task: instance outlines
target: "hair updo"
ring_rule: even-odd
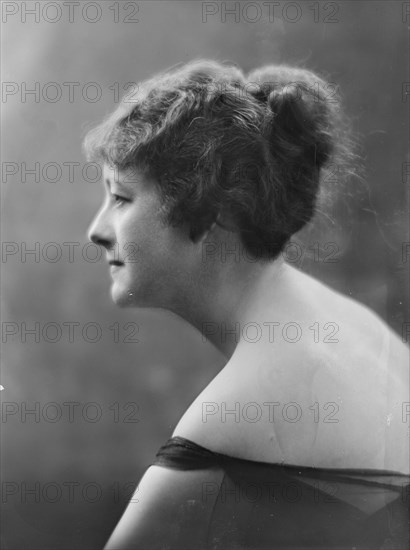
[[[321,171],[329,162],[347,151],[342,133],[343,121],[340,110],[340,100],[327,83],[311,71],[281,65],[264,67],[251,72],[247,77],[235,65],[203,60],[197,60],[171,69],[141,83],[134,95],[123,100],[116,111],[85,137],[84,146],[88,159],[100,160],[120,169],[137,168],[157,183],[163,205],[164,222],[174,226],[188,225],[191,240],[195,241],[214,223],[229,220],[228,230],[239,232],[243,245],[253,258],[267,260],[276,258],[293,234],[300,230],[313,216],[318,195]]]

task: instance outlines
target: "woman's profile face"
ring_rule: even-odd
[[[137,169],[120,171],[105,164],[103,174],[103,179],[105,190],[105,199],[89,230],[89,238],[106,249],[106,256],[112,279],[111,295],[114,302],[121,306],[160,307],[171,309],[184,295],[184,281],[186,290],[186,279],[201,263],[200,245],[194,245],[182,231],[165,225],[162,221],[161,212],[162,203],[155,183],[146,179]]]

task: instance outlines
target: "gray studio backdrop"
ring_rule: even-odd
[[[223,357],[195,331],[176,317],[159,311],[118,310],[109,300],[110,276],[103,257],[95,258],[95,249],[87,247],[86,230],[102,200],[103,191],[92,166],[88,166],[81,152],[81,141],[87,129],[112,110],[131,84],[177,63],[200,57],[232,60],[248,70],[267,63],[298,63],[324,74],[341,86],[354,129],[361,134],[366,181],[354,180],[342,198],[334,203],[328,222],[324,216],[309,231],[302,233],[287,260],[374,309],[400,335],[407,321],[408,291],[406,280],[408,229],[408,196],[406,191],[407,99],[406,9],[403,2],[218,2],[177,1],[97,2],[2,2],[3,34],[2,272],[2,399],[3,549],[100,549],[126,505],[133,487],[190,402],[223,365]]]

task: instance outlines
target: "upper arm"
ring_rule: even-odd
[[[195,470],[187,470],[183,471],[157,466],[150,466],[146,472],[119,522],[105,547],[105,550],[175,550],[198,548],[205,548],[208,524],[224,473],[219,469]]]

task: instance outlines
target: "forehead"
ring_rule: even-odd
[[[142,171],[134,167],[129,169],[121,170],[117,167],[114,167],[104,163],[103,170],[103,183],[111,186],[123,188],[130,191],[138,189],[146,189],[149,183]],[[150,186],[152,186],[152,181]]]

